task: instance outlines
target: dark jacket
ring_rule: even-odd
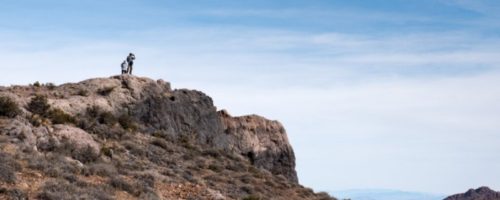
[[[130,54],[127,58],[127,62],[129,63],[133,63],[133,62],[135,59],[135,55],[134,54]]]

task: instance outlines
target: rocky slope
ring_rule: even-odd
[[[487,187],[481,187],[477,189],[471,189],[469,190],[465,193],[453,195],[451,196],[446,198],[445,200],[500,200],[500,192],[498,192],[494,191]]]
[[[233,117],[225,110],[217,111],[210,97],[198,91],[182,89],[173,90],[168,82],[124,75],[107,78],[101,78],[55,86],[51,84],[23,86],[0,87],[0,199],[147,199],[334,199],[323,193],[315,193],[299,184],[295,170],[295,159],[293,150],[288,141],[286,132],[281,124],[256,115]]]

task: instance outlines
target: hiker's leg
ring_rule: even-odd
[[[132,73],[133,67],[133,63],[131,63],[129,67],[130,67],[129,72],[130,76]]]

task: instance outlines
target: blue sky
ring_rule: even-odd
[[[367,188],[384,188],[447,194],[485,185],[500,190],[500,153],[500,87],[500,2],[492,0],[375,0],[369,1],[299,0],[201,0],[181,1],[119,0],[101,1],[94,0],[68,1],[3,0],[0,10],[0,85],[27,84],[35,81],[59,83],[80,81],[86,78],[111,76],[120,72],[119,64],[130,51],[138,56],[135,71],[137,75],[170,81],[175,88],[196,88],[212,96],[217,107],[227,109],[234,115],[255,113],[283,122],[297,154],[297,169],[302,183],[315,189],[328,191]]]

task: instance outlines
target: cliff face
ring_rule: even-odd
[[[494,191],[487,187],[481,187],[477,189],[471,189],[469,190],[465,193],[453,195],[451,196],[446,198],[445,200],[500,200],[500,192],[498,192]]]
[[[38,194],[37,198],[51,199],[47,188],[30,185],[24,187],[16,187],[19,182],[27,181],[23,178],[26,172],[38,174],[42,177],[51,176],[49,171],[31,162],[46,162],[47,158],[55,159],[67,168],[77,167],[71,171],[77,180],[95,176],[91,181],[106,182],[114,188],[124,190],[131,198],[146,197],[154,199],[181,197],[170,194],[172,183],[185,185],[185,190],[194,190],[190,193],[206,197],[201,199],[229,199],[255,195],[264,198],[279,198],[283,195],[293,199],[293,194],[299,199],[328,198],[325,194],[315,194],[299,185],[295,169],[295,159],[293,150],[288,141],[285,130],[279,122],[270,120],[254,115],[239,117],[231,117],[226,110],[217,111],[210,97],[198,91],[181,89],[173,91],[168,82],[124,75],[107,78],[90,79],[79,83],[66,84],[56,87],[51,85],[33,86],[16,86],[0,89],[0,97],[4,97],[14,102],[19,108],[15,116],[7,115],[0,117],[0,147],[7,157],[19,157],[18,161],[11,161],[21,168],[9,168],[14,178],[17,172],[19,177],[6,186],[0,181],[0,194],[7,193],[14,191],[28,196]],[[131,188],[127,188],[127,184],[139,184],[135,178],[145,174],[155,177],[148,186],[149,192],[145,189],[138,192]],[[259,180],[271,187],[270,192],[263,189],[256,191],[249,186],[258,185]],[[99,172],[88,172],[97,165],[106,168],[105,172],[116,176],[107,177]],[[233,184],[218,180],[211,176],[217,176],[241,180]],[[66,184],[70,187],[72,182],[67,180],[63,183],[51,185],[40,178],[39,182],[44,182],[46,187],[54,187]],[[160,179],[162,184],[154,186]],[[74,194],[80,192],[75,189]]]
[[[271,121],[255,115],[239,117],[232,117],[224,110],[219,113],[223,126],[225,134],[220,135],[217,139],[216,145],[228,151],[235,151],[246,156],[253,165],[266,169],[277,175],[282,175],[294,182],[298,182],[297,175],[295,169],[295,158],[293,150],[288,141],[287,135],[282,125],[277,121]]]

